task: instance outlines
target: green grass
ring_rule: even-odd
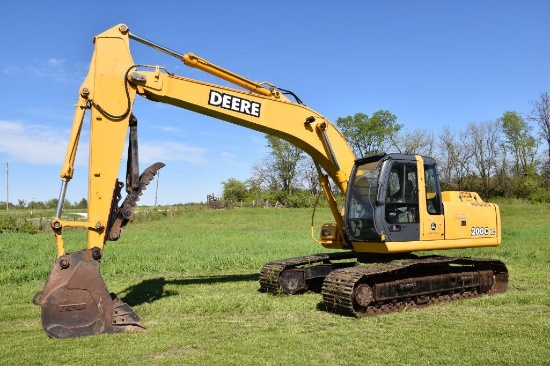
[[[505,294],[450,303],[373,318],[358,319],[330,314],[322,310],[320,295],[274,296],[258,292],[257,274],[264,263],[272,260],[324,251],[309,238],[310,209],[254,209],[222,211],[189,211],[182,215],[157,221],[129,224],[119,242],[108,242],[101,272],[110,290],[115,292],[144,318],[148,329],[147,333],[106,335],[64,340],[50,340],[40,326],[40,309],[30,303],[35,292],[41,290],[55,256],[53,234],[32,234],[0,233],[0,358],[2,365],[74,365],[88,363],[112,365],[365,365],[541,365],[550,363],[550,232],[548,222],[550,208],[545,206],[501,204],[504,232],[502,247],[438,252],[442,254],[500,258],[508,265],[511,285]],[[85,237],[83,231],[67,230],[65,239],[70,250],[83,249]],[[318,215],[317,226],[330,219],[330,212],[324,210]]]

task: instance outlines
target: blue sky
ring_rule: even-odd
[[[550,90],[550,50],[548,46],[550,1],[466,1],[462,0],[376,1],[202,1],[113,2],[100,0],[89,2],[62,1],[50,2],[5,1],[0,29],[0,70],[3,86],[0,90],[0,161],[3,171],[9,161],[9,200],[16,204],[18,199],[43,201],[58,197],[60,185],[59,172],[63,161],[79,87],[86,75],[93,50],[92,40],[95,35],[120,23],[128,24],[131,32],[182,53],[192,52],[230,70],[257,81],[267,81],[296,93],[306,104],[331,120],[361,112],[370,114],[379,109],[388,109],[407,130],[422,128],[437,132],[446,125],[464,129],[468,122],[494,120],[508,110],[528,113],[541,92]],[[268,154],[263,134],[187,111],[137,98],[134,111],[140,122],[140,147],[142,168],[156,161],[166,162],[159,181],[158,202],[162,204],[205,201],[208,193],[220,194],[221,182],[231,177],[243,180],[251,176],[251,168]],[[218,84],[216,78],[185,66],[175,59],[133,42],[130,47],[135,62],[165,66],[176,74]],[[87,196],[87,129],[77,156],[75,177],[70,183],[67,198],[72,202]],[[142,203],[152,204],[154,200],[154,185],[143,196]],[[3,173],[0,181],[0,201],[5,201],[6,181]]]

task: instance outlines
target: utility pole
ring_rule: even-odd
[[[9,164],[10,163],[6,162],[6,210],[9,210]]]
[[[156,188],[155,193],[155,197],[154,206],[157,206],[158,189],[158,186],[160,178],[160,171],[158,171],[157,174]]]

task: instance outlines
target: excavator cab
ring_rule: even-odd
[[[346,230],[347,238],[353,242],[361,242],[380,241],[382,237],[387,241],[411,241],[420,239],[420,220],[424,215],[420,210],[419,198],[422,197],[431,202],[427,206],[434,214],[441,213],[441,193],[435,170],[435,162],[431,159],[413,155],[393,154],[381,154],[357,160],[351,176],[347,193],[346,208]],[[427,179],[430,183],[429,194],[425,193]],[[424,170],[425,177],[420,178],[419,170]],[[423,169],[418,169],[421,164]]]
[[[339,242],[339,230],[336,224],[325,224],[321,230],[321,244],[332,249],[340,245],[352,251],[313,255],[271,262],[262,269],[260,280],[263,289],[270,292],[297,293],[319,289],[323,296],[323,303],[330,311],[355,316],[370,316],[398,311],[411,307],[505,292],[508,281],[508,271],[501,261],[466,257],[418,256],[415,251],[498,245],[500,226],[497,206],[483,201],[473,192],[441,192],[435,160],[418,155],[394,154],[381,154],[356,160],[347,186],[343,236],[345,243]]]

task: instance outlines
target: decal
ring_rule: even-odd
[[[60,312],[73,311],[86,310],[86,303],[82,303],[78,304],[62,305],[59,305],[59,310]]]
[[[256,117],[260,117],[260,112],[261,104],[242,98],[228,94],[221,93],[210,89],[210,92],[208,104],[248,115]]]
[[[471,230],[471,236],[476,236],[489,235],[493,236],[496,235],[496,230],[494,229],[490,229],[487,227],[472,227]]]

